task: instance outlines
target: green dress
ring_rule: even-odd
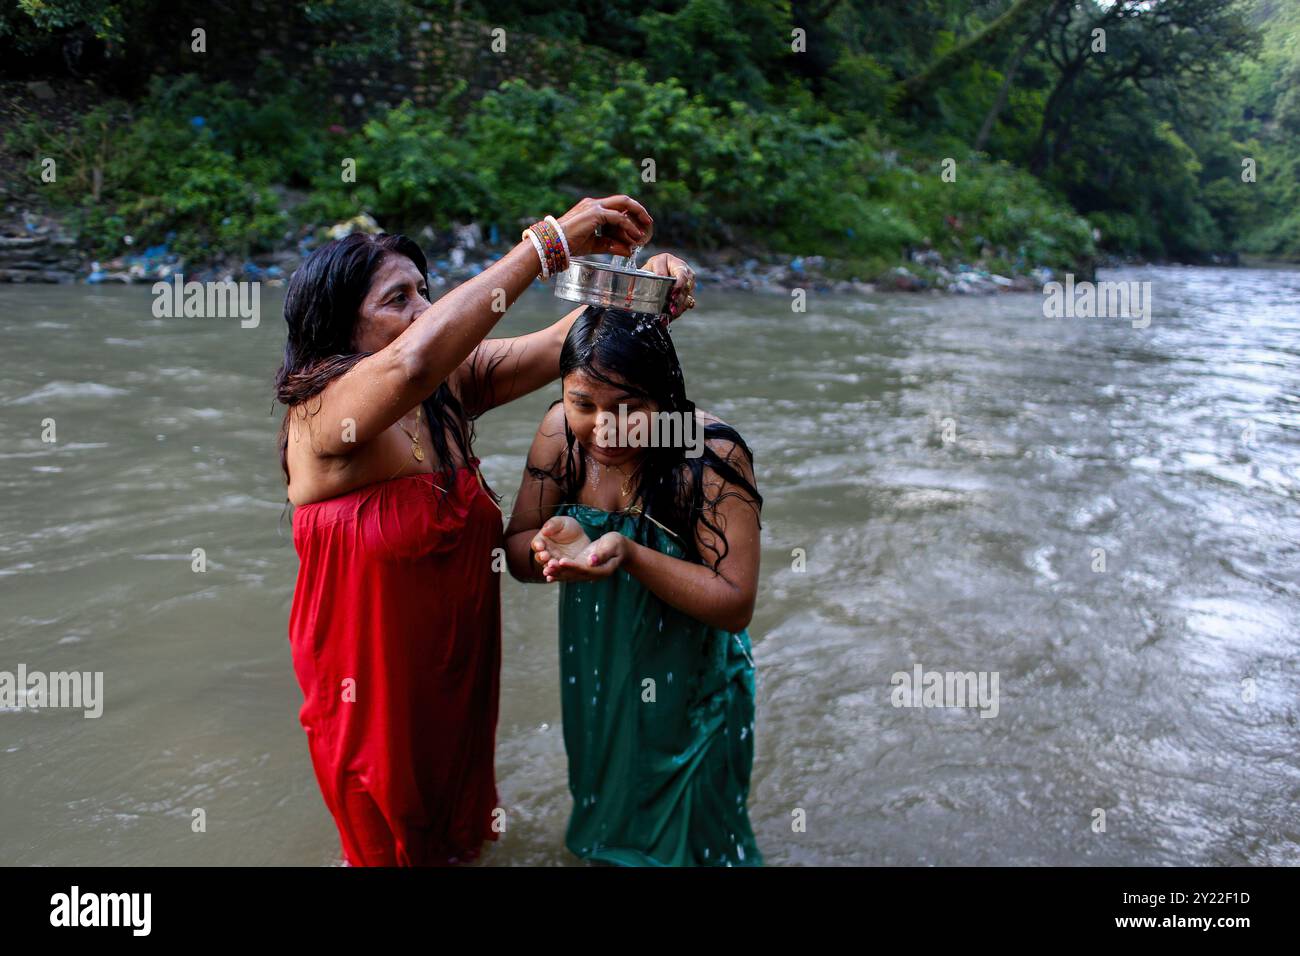
[[[753,755],[754,719],[754,669],[748,631],[733,633],[704,624],[664,603],[628,573],[619,569],[603,580],[561,584],[559,623],[563,727],[573,804],[565,843],[578,857],[620,865],[761,865],[761,860],[746,809]],[[613,530],[654,549],[680,559],[684,552],[674,536],[650,520],[638,536],[636,514],[612,513],[584,505],[563,505],[557,513],[574,517],[592,540]]]

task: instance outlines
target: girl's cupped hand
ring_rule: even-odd
[[[536,561],[543,566],[543,573],[547,582],[575,582],[593,580],[609,576],[626,558],[628,538],[617,532],[609,532],[592,542],[577,521],[569,515],[549,518],[531,542]]]

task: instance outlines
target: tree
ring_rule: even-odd
[[[1118,0],[1105,7],[1092,0],[1058,6],[1051,11],[1044,54],[1058,73],[1044,106],[1038,132],[1029,160],[1029,170],[1040,175],[1069,140],[1069,121],[1082,101],[1093,107],[1121,96],[1126,89],[1157,81],[1190,86],[1213,78],[1230,57],[1254,54],[1258,47],[1258,35],[1246,21],[1244,4],[1212,0]],[[1095,50],[1099,36],[1104,38],[1104,52]]]

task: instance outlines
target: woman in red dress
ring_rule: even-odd
[[[429,304],[424,253],[406,237],[351,235],[314,251],[291,280],[285,307],[288,336],[276,382],[278,399],[288,407],[279,445],[300,565],[289,622],[293,666],[305,699],[299,714],[322,795],[337,825],[349,865],[438,865],[471,859],[503,829],[493,770],[500,656],[499,571],[503,569],[501,515],[472,455],[473,420],[486,410],[533,391],[558,377],[559,352],[578,309],[548,329],[511,339],[485,339],[506,309],[547,267],[590,252],[627,255],[650,239],[653,222],[640,204],[622,195],[578,203],[543,240],[562,230],[568,253],[527,238],[479,275]],[[684,291],[691,273],[682,260],[663,254],[645,267],[675,277]]]

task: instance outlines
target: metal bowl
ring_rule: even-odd
[[[675,281],[672,277],[583,258],[574,258],[567,269],[556,277],[555,295],[560,298],[585,304],[623,309],[628,311],[660,315],[668,311],[667,300]]]

